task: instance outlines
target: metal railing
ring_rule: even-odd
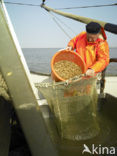
[[[100,86],[100,94],[103,94],[104,92],[105,84],[106,82],[105,77],[106,73],[105,75],[106,71],[107,68],[106,68],[102,71],[101,75]],[[117,63],[117,58],[110,58],[110,63]]]

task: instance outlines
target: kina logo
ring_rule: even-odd
[[[109,155],[113,154],[116,154],[115,147],[104,147],[101,145],[95,146],[93,143],[91,149],[89,149],[89,148],[85,143],[83,146],[84,148],[82,152],[82,154],[88,153],[92,155],[93,154],[98,154],[96,155],[101,154],[111,154]]]
[[[91,155],[91,152],[89,148],[85,143],[84,145],[84,149],[82,153],[83,155],[86,151],[86,153],[90,153]]]

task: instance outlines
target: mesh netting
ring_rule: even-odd
[[[61,82],[41,83],[35,85],[38,89],[43,95],[47,100],[52,112],[54,113],[56,125],[57,125],[58,131],[61,137],[65,139],[74,140],[83,140],[91,138],[97,135],[99,131],[98,123],[96,117],[96,108],[97,100],[96,81],[96,77],[88,78],[81,77],[77,77],[75,78],[65,82]]]

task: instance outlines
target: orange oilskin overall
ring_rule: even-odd
[[[93,69],[95,72],[96,73],[100,72],[106,68],[106,67],[109,63],[109,49],[108,44],[106,40],[106,36],[104,31],[102,27],[101,31],[102,33],[101,39],[100,37],[95,41],[97,42],[88,42],[87,40],[87,36],[86,32],[83,32],[78,35],[69,41],[68,46],[71,46],[73,50],[76,49],[76,51],[82,58],[86,64],[86,68],[89,69]]]

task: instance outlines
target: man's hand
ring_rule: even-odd
[[[72,48],[71,46],[67,46],[66,49],[66,50],[70,50],[71,52]]]
[[[86,72],[86,76],[94,76],[95,73],[93,69],[88,69]]]

